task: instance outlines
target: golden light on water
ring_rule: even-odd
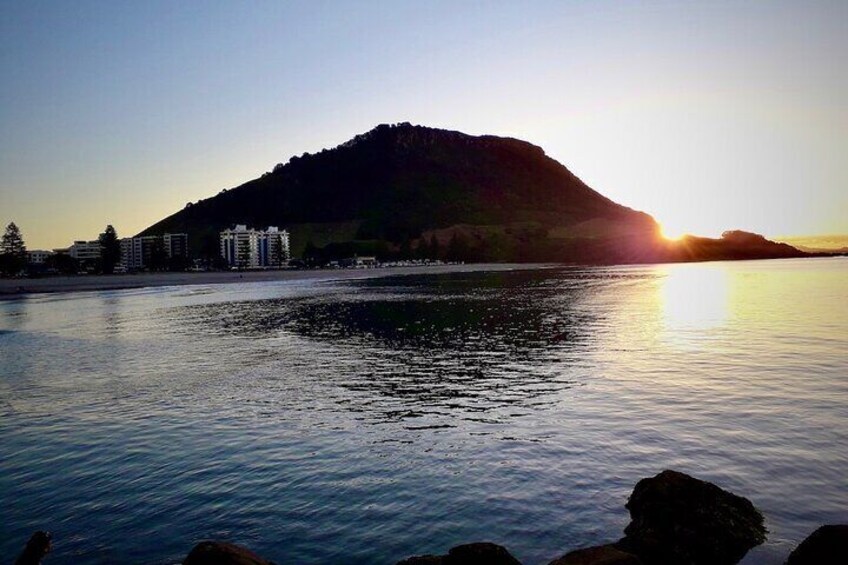
[[[687,343],[699,343],[705,332],[724,326],[727,322],[729,313],[729,293],[728,274],[723,265],[711,266],[707,268],[703,265],[674,265],[668,267],[660,285],[658,299],[661,307],[664,332],[667,340],[679,345]]]

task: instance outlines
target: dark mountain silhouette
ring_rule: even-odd
[[[761,237],[736,231],[719,240],[692,238],[670,243],[659,236],[658,224],[648,215],[617,204],[596,192],[538,147],[517,139],[474,135],[405,124],[379,126],[333,149],[297,157],[252,181],[192,204],[145,230],[141,235],[174,232],[188,233],[195,254],[217,255],[219,231],[236,223],[260,227],[276,225],[291,231],[293,254],[329,258],[361,253],[393,257],[425,256],[454,259],[502,261],[552,261],[605,263],[797,256],[804,254],[787,245],[769,242]]]

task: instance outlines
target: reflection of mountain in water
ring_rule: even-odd
[[[317,379],[331,379],[346,390],[365,393],[373,401],[375,396],[403,402],[379,406],[380,418],[404,418],[460,409],[464,414],[486,412],[498,407],[525,407],[553,401],[552,393],[572,386],[579,373],[572,369],[589,344],[589,333],[596,324],[598,313],[580,307],[582,299],[592,287],[586,280],[596,278],[579,271],[537,271],[375,279],[351,283],[343,292],[330,292],[317,296],[207,305],[193,315],[219,332],[242,336],[284,337],[288,332],[306,338],[317,347],[309,353],[320,366]],[[352,410],[374,411],[375,406],[359,405]]]

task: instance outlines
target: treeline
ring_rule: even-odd
[[[94,257],[77,258],[62,252],[53,252],[38,261],[31,261],[20,228],[12,221],[7,226],[0,242],[0,277],[38,277],[48,275],[105,274],[114,274],[121,264],[121,243],[115,228],[111,225],[107,225],[104,231],[98,237],[98,256]],[[155,241],[150,251],[145,269],[151,271],[185,271],[193,265],[189,258],[182,256],[169,257],[161,241]]]
[[[372,256],[381,262],[409,260],[459,262],[529,262],[550,260],[556,249],[544,228],[508,229],[488,232],[473,229],[469,234],[456,230],[438,237],[433,233],[415,238],[405,238],[399,243],[382,240],[357,240],[330,244],[319,248],[311,241],[307,243],[303,253],[303,260],[307,265],[318,266],[358,256]]]

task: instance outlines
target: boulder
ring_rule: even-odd
[[[621,550],[611,544],[581,549],[567,553],[567,554],[551,562],[549,565],[642,565],[642,561],[634,555]]]
[[[183,561],[183,565],[274,565],[273,563],[262,558],[244,547],[229,543],[216,541],[205,541],[197,544]]]
[[[620,549],[636,554],[647,565],[661,564],[688,565],[729,565],[737,563],[749,550],[765,541],[767,531],[764,526],[762,515],[749,500],[726,491],[715,485],[672,470],[666,470],[654,477],[640,480],[635,487],[626,505],[631,515],[631,523],[625,528],[625,537],[617,545]]]
[[[786,565],[840,565],[848,563],[848,525],[824,525],[816,530],[800,544],[789,556]]]
[[[50,533],[45,531],[37,531],[29,539],[24,549],[15,562],[15,565],[39,565],[46,554],[50,552],[52,548],[52,537]]]
[[[413,557],[401,561],[396,565],[522,565],[503,547],[489,542],[479,542],[457,546],[449,550],[447,555],[440,556],[428,555]]]
[[[492,543],[484,542],[473,543],[457,546],[449,550],[448,554],[443,560],[444,565],[521,565],[520,562],[509,553],[506,548]]]
[[[427,555],[420,556],[414,556],[403,560],[397,563],[397,565],[443,565],[445,556]]]

